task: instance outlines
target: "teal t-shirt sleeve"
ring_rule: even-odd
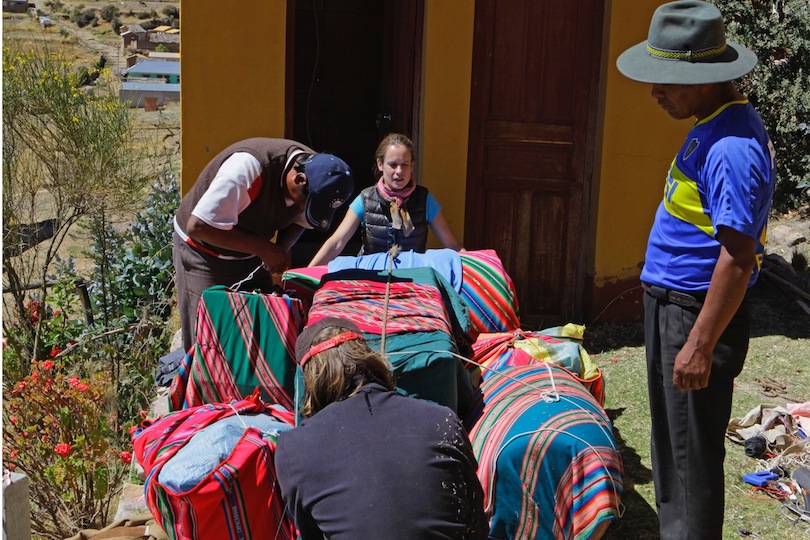
[[[363,196],[359,195],[350,203],[349,209],[353,211],[358,217],[361,223],[363,223],[364,211],[364,207],[362,197]]]
[[[426,218],[428,223],[431,223],[435,217],[439,212],[442,208],[440,204],[430,192],[428,192],[426,202]]]

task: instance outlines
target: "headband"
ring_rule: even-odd
[[[310,348],[308,352],[302,357],[299,363],[301,367],[312,357],[324,351],[335,347],[342,343],[350,340],[359,339],[365,340],[364,336],[356,332],[350,331],[338,335],[330,339],[320,343]]]

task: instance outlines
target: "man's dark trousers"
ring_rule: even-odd
[[[734,378],[742,371],[750,336],[750,313],[747,296],[715,347],[708,388],[687,392],[676,390],[673,383],[674,359],[687,340],[699,312],[700,307],[682,307],[644,293],[646,354],[648,367],[648,386],[652,428],[651,445],[654,484],[662,539],[692,540],[721,538],[724,512],[724,480],[725,434],[730,417]]]

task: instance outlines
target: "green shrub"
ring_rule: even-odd
[[[763,118],[777,151],[777,183],[773,206],[775,211],[781,212],[808,203],[807,191],[810,186],[810,93],[810,11],[806,0],[724,0],[715,2],[724,15],[731,39],[748,46],[757,54],[759,61],[757,68],[742,80],[740,86]]]
[[[97,16],[94,9],[88,9],[82,10],[79,6],[72,11],[70,18],[70,21],[77,25],[80,29],[88,25],[93,25],[97,24]]]
[[[119,11],[117,6],[113,4],[107,4],[100,9],[100,15],[101,19],[107,22],[112,22],[114,18],[118,15]]]
[[[90,255],[95,263],[94,277],[90,287],[97,309],[108,321],[122,317],[130,323],[141,318],[145,312],[163,319],[168,318],[174,295],[174,276],[172,258],[172,248],[173,216],[179,204],[179,195],[175,178],[171,176],[163,176],[154,182],[146,198],[143,210],[138,212],[129,229],[119,232],[110,227],[94,232],[95,238]]]

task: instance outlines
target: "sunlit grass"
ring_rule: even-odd
[[[649,412],[646,381],[646,369],[641,324],[610,324],[589,328],[586,332],[586,347],[603,372],[606,386],[606,409],[613,421],[615,433],[622,448],[627,492],[624,499],[626,510],[624,517],[612,525],[605,537],[609,540],[658,538],[654,491],[651,474]],[[758,285],[751,298],[754,318],[753,333],[744,370],[736,381],[731,417],[742,417],[759,404],[785,405],[787,397],[804,402],[810,399],[810,317],[800,309],[793,298],[766,284]],[[759,470],[757,461],[745,455],[743,447],[727,439],[725,464],[726,506],[723,539],[741,538],[740,529],[750,531],[762,539],[776,540],[807,537],[806,527],[794,525],[780,513],[780,503],[774,500],[759,500],[760,495],[751,493],[751,486],[742,481],[742,475]],[[786,385],[784,393],[777,397],[765,396],[757,379],[768,377]],[[623,343],[633,345],[615,347],[610,344]]]

